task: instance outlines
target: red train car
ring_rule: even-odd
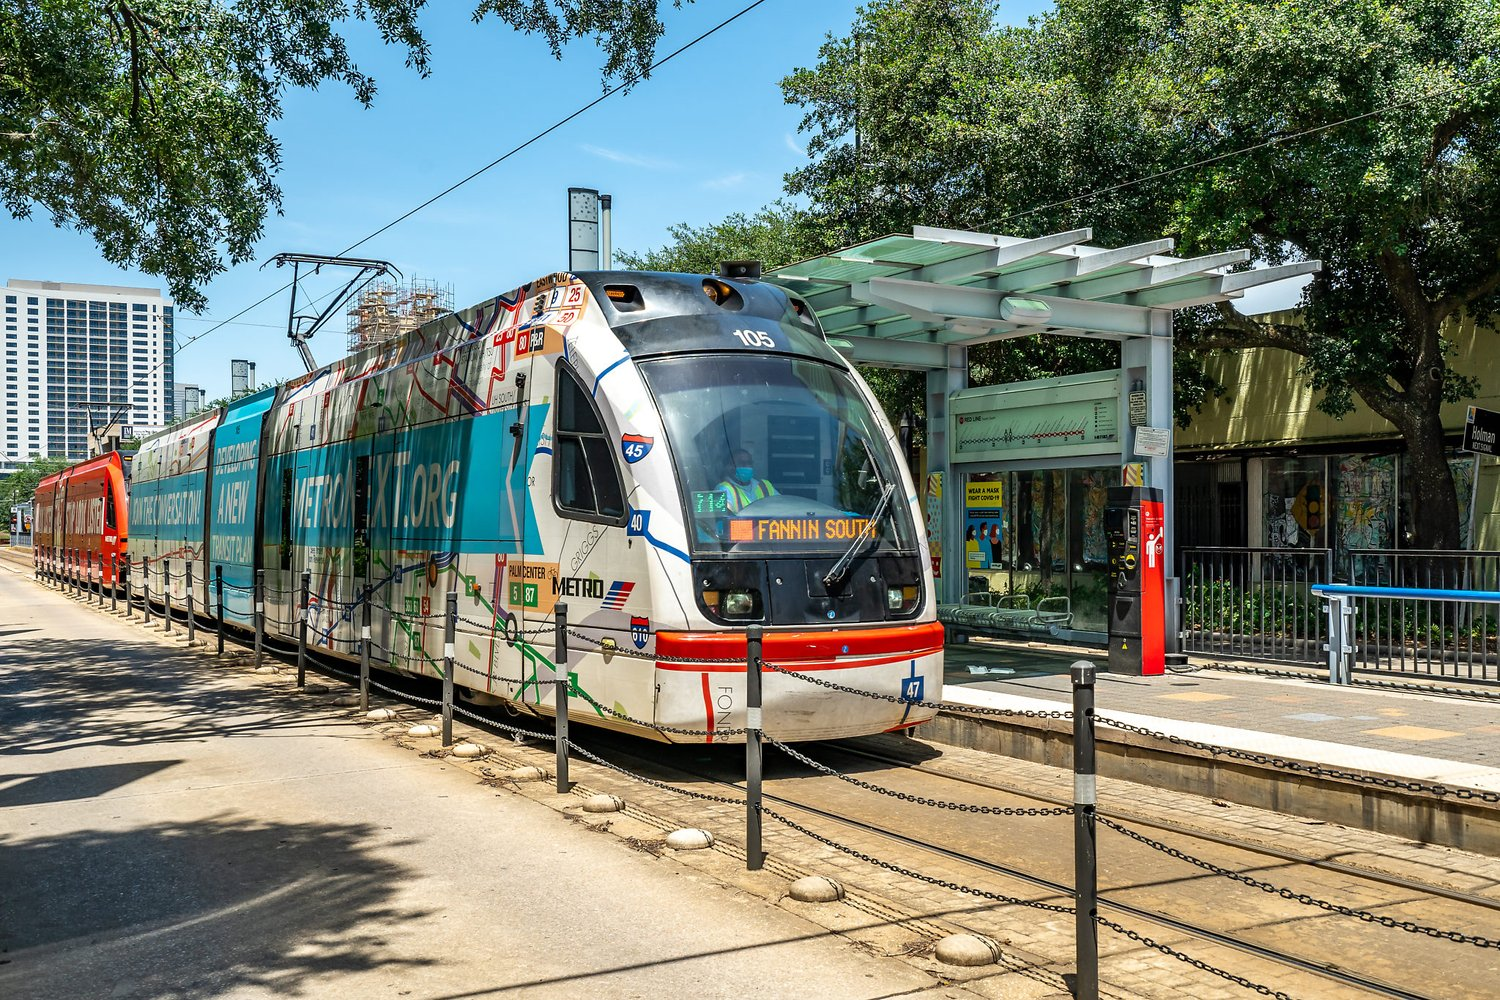
[[[116,567],[125,566],[128,531],[127,457],[116,451],[74,465],[41,480],[34,494],[34,558],[37,568],[78,581],[112,587],[116,584]]]

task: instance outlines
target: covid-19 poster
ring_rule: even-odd
[[[965,498],[965,559],[968,570],[983,570],[998,566],[1003,558],[1004,534],[1004,510],[1002,482],[972,482],[966,483]]]

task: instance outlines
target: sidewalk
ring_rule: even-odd
[[[1333,686],[1311,674],[1308,679],[1267,677],[1216,670],[1200,659],[1195,670],[1144,678],[1097,674],[1096,703],[1099,713],[1186,739],[1303,760],[1479,789],[1500,790],[1500,702],[1358,686]],[[1103,651],[1071,652],[1016,643],[972,643],[947,646],[944,699],[955,703],[1019,709],[1049,709],[1072,702],[1068,666],[1080,658],[1103,666]]]

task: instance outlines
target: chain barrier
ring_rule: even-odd
[[[1095,922],[1133,941],[1206,972],[1219,977],[1260,995],[1275,998],[1275,1000],[1296,1000],[1291,995],[1275,990],[1237,975],[1218,968],[1139,933],[1128,929],[1117,923],[1104,917],[1096,915]]]
[[[824,774],[838,778],[860,788],[897,799],[925,806],[956,811],[990,815],[1036,817],[1068,815],[1073,814],[1073,806],[1051,807],[1000,807],[944,801],[897,791],[867,782],[839,772],[810,758],[789,746],[767,736],[765,742],[798,761]]]
[[[1352,675],[1347,683],[1351,686],[1376,687],[1483,700],[1500,700],[1500,690],[1480,690],[1439,686],[1409,681],[1390,681]],[[1261,676],[1319,681],[1326,678],[1326,670],[1311,669],[1303,670],[1278,669],[1213,661],[1209,663],[1167,668],[1169,673],[1190,674],[1206,670],[1212,670]]]
[[[793,677],[827,689],[885,702],[939,710],[985,716],[1057,719],[1072,719],[1072,710],[1025,710],[1003,709],[929,701],[902,696],[879,693],[852,687],[816,677],[811,674],[790,669],[765,661],[766,669]]]
[[[573,692],[597,710],[620,720],[660,732],[678,735],[699,737],[732,736],[744,736],[750,731],[745,728],[706,730],[684,729],[636,719],[603,705],[582,689],[577,689]]]
[[[644,652],[617,645],[606,645],[604,641],[582,633],[570,627],[567,632],[572,636],[600,648],[609,654],[662,662],[745,665],[746,661],[745,657],[733,658],[715,658],[692,656],[673,656],[665,654]]]
[[[1210,863],[1148,837],[1102,815],[1095,814],[1099,823],[1152,849],[1211,873],[1291,901],[1386,927],[1486,948],[1500,948],[1500,940],[1476,935],[1466,935],[1456,931],[1448,931],[1380,915],[1330,902],[1266,882]]]
[[[869,855],[820,835],[765,806],[761,806],[759,811],[804,835],[820,843],[857,859],[903,876],[938,887],[996,902],[1017,905],[1058,913],[1071,914],[1075,912],[1073,907],[1028,900],[974,888],[913,871]]]
[[[533,629],[509,629],[504,620],[498,620],[493,623],[472,619],[459,614],[456,618],[459,622],[505,638],[539,635],[555,631],[555,627],[549,623]]]
[[[438,699],[430,699],[404,692],[399,691],[371,679],[367,682],[370,688],[382,691],[398,699],[436,708],[442,708],[442,702]]]
[[[716,795],[682,788],[632,772],[595,754],[571,740],[567,740],[566,744],[572,751],[597,764],[631,779],[680,795],[706,801],[731,805],[743,808],[746,801],[742,798]],[[545,736],[545,740],[553,740],[553,736]]]
[[[1223,756],[1308,775],[1328,777],[1387,788],[1428,793],[1441,797],[1450,796],[1462,800],[1479,800],[1488,803],[1500,803],[1500,792],[1459,788],[1383,776],[1362,774],[1226,747],[1220,747],[1138,726],[1100,715],[1095,717],[1097,723],[1182,746],[1204,751],[1216,756]]]
[[[554,739],[553,735],[534,732],[520,727],[504,723],[481,716],[460,706],[454,705],[454,714],[466,717],[475,722],[484,726],[510,732],[515,736],[523,736],[537,740],[550,742]]]

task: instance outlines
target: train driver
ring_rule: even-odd
[[[732,451],[732,464],[725,479],[716,488],[727,495],[727,511],[733,513],[750,504],[766,497],[777,495],[779,491],[768,480],[756,478],[751,453],[743,448]]]

